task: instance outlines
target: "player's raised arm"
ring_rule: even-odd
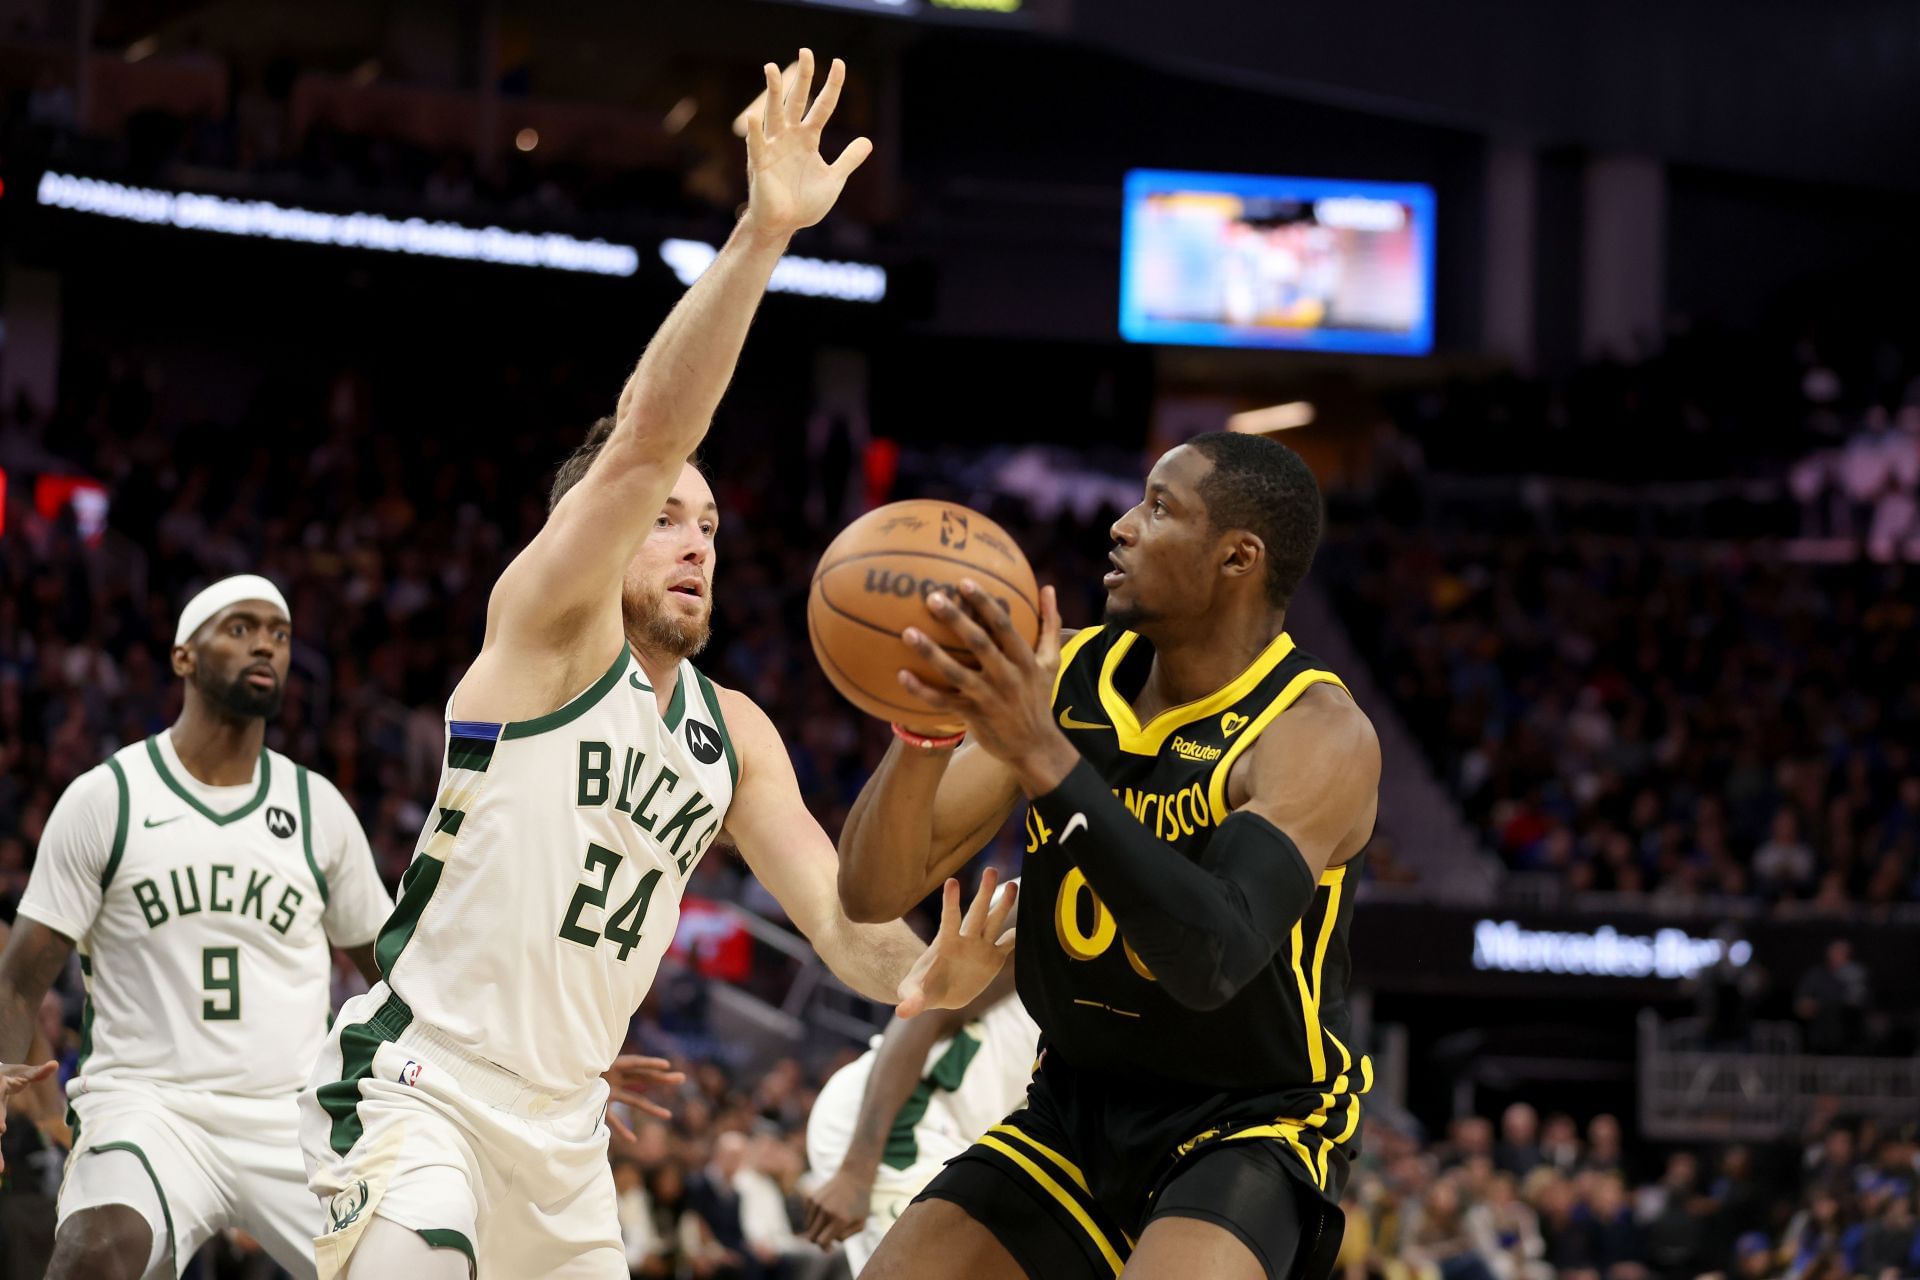
[[[751,699],[734,691],[720,690],[724,711],[740,753],[740,778],[726,821],[726,830],[750,868],[841,981],[872,1000],[898,1004],[900,1015],[910,1017],[925,1008],[964,1006],[984,989],[1012,952],[1011,934],[1002,937],[1016,896],[1011,889],[994,901],[995,875],[989,871],[963,923],[958,912],[958,885],[948,883],[940,934],[929,948],[899,919],[884,924],[856,923],[842,910],[836,888],[838,867],[834,846],[807,809],[785,747],[771,721]]]
[[[505,571],[490,600],[485,648],[505,647],[522,654],[617,646],[621,623],[619,586],[631,556],[653,526],[685,461],[698,448],[736,365],[751,319],[791,235],[822,220],[872,145],[858,138],[831,164],[820,153],[820,133],[835,109],[845,77],[844,63],[835,58],[818,97],[809,105],[814,70],[812,53],[803,49],[791,90],[783,88],[778,67],[767,63],[768,98],[747,134],[750,195],[746,212],[718,256],[661,325],[620,394],[611,432],[585,477],[563,497],[539,535]]]

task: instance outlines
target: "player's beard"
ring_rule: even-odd
[[[711,597],[702,598],[707,607],[699,618],[691,620],[669,615],[665,608],[665,589],[657,587],[643,594],[622,593],[623,620],[627,636],[637,647],[683,659],[690,659],[702,651],[711,637]]]
[[[1103,624],[1110,627],[1137,632],[1142,624],[1149,623],[1156,619],[1154,614],[1136,603],[1116,604],[1110,598],[1103,608]]]
[[[280,712],[284,698],[284,681],[277,681],[271,689],[261,690],[247,682],[245,668],[229,680],[223,680],[202,668],[194,672],[193,679],[202,694],[215,709],[235,719],[274,719]]]

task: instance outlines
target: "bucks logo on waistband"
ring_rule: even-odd
[[[334,1232],[343,1231],[359,1219],[369,1200],[368,1183],[362,1178],[332,1197],[328,1205],[330,1230]]]

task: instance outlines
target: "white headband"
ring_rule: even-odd
[[[179,617],[174,644],[183,646],[200,626],[224,609],[243,601],[260,600],[275,605],[290,618],[290,610],[281,592],[270,580],[257,575],[245,574],[225,578],[203,589],[186,604]]]

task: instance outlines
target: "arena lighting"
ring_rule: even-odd
[[[874,264],[823,260],[789,254],[780,259],[769,282],[768,291],[875,304],[884,299],[887,286],[886,269]],[[659,255],[683,285],[690,285],[700,277],[719,253],[716,247],[707,242],[674,238],[662,242]]]
[[[334,214],[254,200],[136,187],[48,171],[41,176],[37,191],[38,204],[133,222],[256,238],[403,253],[412,255],[626,277],[637,273],[640,253],[632,246],[599,240],[585,241],[560,233],[528,233],[417,218],[397,220],[373,213]]]
[[[1296,401],[1233,414],[1227,419],[1227,429],[1234,433],[1264,434],[1302,427],[1314,422],[1315,408],[1310,402]]]
[[[1620,933],[1609,925],[1590,933],[1532,930],[1513,922],[1482,919],[1474,925],[1472,967],[1482,971],[1675,979],[1690,977],[1721,959],[1723,944],[1719,939],[1695,937],[1678,928],[1662,928],[1651,936]],[[1742,938],[1726,948],[1728,960],[1742,967],[1752,958],[1752,945]]]

